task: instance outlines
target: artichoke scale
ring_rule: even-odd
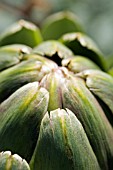
[[[44,39],[45,40],[56,39],[60,38],[63,34],[68,32],[79,31],[83,32],[83,29],[81,23],[78,21],[80,21],[77,16],[73,13],[69,11],[62,11],[51,15],[45,19],[42,23],[41,28],[42,35]]]
[[[4,31],[0,36],[0,46],[2,46],[12,44],[23,44],[27,45],[31,47],[35,47],[37,45],[41,42],[42,42],[42,36],[40,31],[38,27],[34,24],[25,20],[20,20],[16,22],[7,29],[5,30]]]
[[[27,161],[23,159],[18,155],[16,154],[12,155],[10,151],[4,151],[6,152],[1,152],[0,155],[0,170],[12,170],[10,169],[17,170],[30,170],[30,168],[27,162],[25,162]]]
[[[62,59],[67,58],[71,58],[69,57],[73,56],[73,52],[71,50],[61,43],[55,40],[47,40],[49,41],[45,41],[41,43],[33,49],[33,52],[37,54],[39,54],[48,58],[54,61],[60,66],[61,66],[61,63]]]
[[[100,69],[96,63],[95,63],[91,60],[83,56],[81,56],[75,55],[74,57],[65,59],[62,60],[62,66],[66,67],[66,68],[76,74],[76,73],[80,72],[84,70],[93,69],[100,70]]]
[[[30,170],[30,168],[27,162],[25,162],[27,161],[23,159],[18,155],[16,154],[12,155],[10,151],[6,151],[4,152],[0,152],[0,170],[12,170],[10,169],[17,170]]]
[[[36,148],[35,149],[33,156],[30,163],[31,170],[61,170],[81,170],[91,170],[100,169],[98,162],[94,153],[91,147],[83,128],[81,124],[76,117],[70,110],[57,109],[50,112],[51,113],[46,113],[42,121],[40,129],[40,133]]]
[[[28,161],[29,161],[32,155],[38,136],[41,121],[43,117],[47,110],[48,105],[49,95],[46,89],[42,88],[40,88],[38,82],[32,82],[34,83],[29,83],[19,89],[0,105],[0,150],[4,151],[5,150],[9,150],[13,152],[18,154]]]
[[[109,114],[109,119],[113,120],[113,78],[111,76],[104,72],[96,70],[87,70],[82,72],[78,75],[82,75],[80,76],[84,77],[86,85],[92,93],[96,96],[104,103],[106,103],[103,105],[106,105],[109,109],[110,111],[109,112],[110,116]]]
[[[65,45],[70,49],[72,50],[75,55],[81,55],[86,57],[90,59],[98,65],[102,70],[106,71],[108,68],[108,63],[107,65],[106,60],[104,56],[104,55],[97,46],[95,42],[88,36],[84,33],[80,32],[75,32],[71,33],[68,33],[63,35],[59,40],[61,42]]]
[[[13,66],[19,63],[20,63],[21,59],[22,60],[24,56],[24,54],[29,54],[31,52],[31,48],[25,45],[19,44],[14,44],[12,45],[8,45],[1,47],[0,48],[0,71],[1,71],[8,68]]]

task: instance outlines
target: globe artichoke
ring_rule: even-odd
[[[16,162],[18,162],[17,166],[22,170],[72,170],[113,170],[113,104],[113,78],[109,73],[108,68],[109,68],[105,58],[93,41],[84,34],[79,32],[80,33],[70,33],[63,36],[58,40],[50,40],[42,42],[36,46],[36,41],[33,46],[26,44],[26,42],[21,39],[21,44],[14,39],[13,44],[8,45],[2,44],[4,38],[8,40],[7,36],[5,36],[0,40],[2,45],[0,48],[0,152],[0,170],[7,168],[13,167],[13,159],[16,170]],[[9,33],[11,40],[14,34]],[[26,160],[21,163],[20,157]],[[11,154],[16,154],[19,156],[11,156]]]

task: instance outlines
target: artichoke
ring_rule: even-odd
[[[5,168],[4,167],[9,161],[9,165],[13,167],[12,159],[14,158],[14,164],[17,160],[21,170],[27,169],[36,170],[85,170],[113,170],[113,104],[113,77],[109,74],[108,65],[104,56],[95,44],[89,37],[82,33],[69,33],[56,40],[51,40],[36,42],[38,36],[34,34],[29,34],[32,40],[28,43],[25,41],[18,41],[18,37],[14,36],[18,32],[23,34],[23,28],[14,32],[13,34],[9,28],[9,33],[5,34],[1,39],[0,56],[0,152],[1,170]],[[27,161],[21,165],[21,159],[18,157],[21,157]],[[19,155],[19,156],[11,156],[11,153]],[[7,42],[6,44],[2,44],[3,42]],[[24,34],[27,35],[28,31]],[[8,39],[12,41],[8,42]]]

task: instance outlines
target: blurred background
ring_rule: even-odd
[[[40,24],[47,16],[56,12],[64,10],[68,10],[74,13],[78,16],[83,27],[85,31],[97,44],[101,50],[105,55],[109,55],[113,54],[113,11],[112,13],[113,7],[113,1],[109,0],[94,0],[96,1],[90,0],[39,0],[0,0],[0,33],[11,24],[20,19],[25,19],[30,21],[34,23],[39,26],[40,26]]]

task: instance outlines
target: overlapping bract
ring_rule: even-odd
[[[0,169],[3,170],[1,169],[8,170],[13,170],[11,169],[16,170],[30,170],[30,168],[27,162],[18,155],[16,154],[12,155],[10,151],[4,151],[6,152],[1,152],[0,155]]]
[[[81,170],[91,170],[89,169],[95,170],[95,169],[99,170],[100,168],[95,155],[91,147],[83,128],[81,124],[76,117],[70,110],[66,109],[67,110],[56,109],[56,110],[49,112],[51,113],[46,113],[42,121],[40,129],[40,133],[38,141],[30,164],[31,168],[31,170],[40,170],[44,169],[48,170],[52,169],[59,170],[62,168],[62,170],[74,170],[72,169]]]
[[[49,95],[46,89],[39,87],[38,82],[34,82],[26,85],[20,88],[14,93],[6,100],[0,105],[0,150],[10,150],[14,153],[17,153],[29,162],[33,153],[38,137],[39,130],[41,121],[44,115],[47,111],[49,96]]]
[[[0,161],[5,163],[7,158],[10,166],[9,157],[11,155],[10,151],[14,154],[18,154],[29,163],[30,167],[26,165],[27,168],[33,170],[96,170],[109,170],[113,169],[113,108],[112,104],[113,100],[113,77],[102,71],[103,70],[110,73],[110,68],[103,55],[90,38],[84,34],[79,32],[66,34],[59,39],[59,41],[53,40],[49,40],[41,43],[40,31],[39,34],[39,38],[38,40],[37,28],[30,27],[29,23],[21,21],[17,25],[21,23],[18,27],[14,28],[13,32],[4,35],[0,41],[9,44],[12,42],[23,42],[23,44],[8,45],[0,48],[0,151],[8,151],[0,154],[0,156],[6,155],[7,157],[0,157]],[[29,33],[28,39],[15,41],[15,37],[22,34],[23,36],[23,30],[28,35]],[[18,166],[22,169],[21,162],[18,162]],[[33,50],[25,44],[35,47]],[[30,38],[29,42],[26,41]],[[36,46],[39,42],[40,44]]]

